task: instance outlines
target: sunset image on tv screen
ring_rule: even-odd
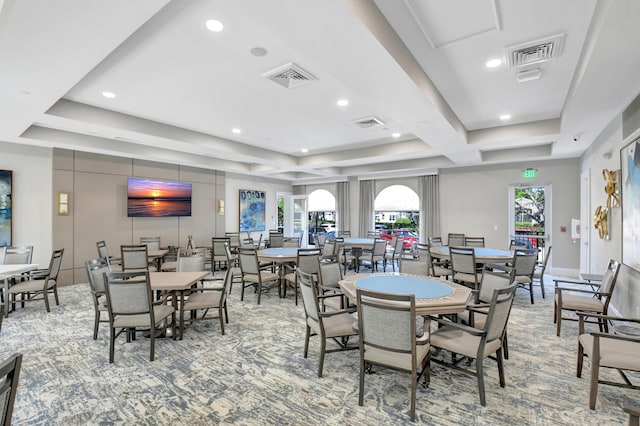
[[[157,217],[180,216],[191,216],[191,207],[192,185],[188,183],[161,181],[133,178],[128,178],[128,217]]]

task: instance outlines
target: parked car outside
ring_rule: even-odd
[[[332,230],[327,232],[326,228],[322,226],[309,226],[308,229],[308,242],[309,246],[314,244],[313,236],[316,234],[324,234],[326,238],[335,238],[335,228]]]
[[[395,230],[391,230],[390,233],[381,233],[381,238],[391,241],[394,235],[395,236],[403,237],[404,241],[403,245],[405,249],[410,250],[413,248],[418,241],[418,235],[410,229],[397,229]]]

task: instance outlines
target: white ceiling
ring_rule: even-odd
[[[56,147],[153,160],[306,183],[361,177],[416,175],[450,167],[545,159],[578,157],[640,91],[640,57],[633,48],[640,37],[640,2],[633,0],[283,0],[135,0],[0,0],[0,141]],[[561,54],[549,61],[520,68],[485,68],[486,60],[504,57],[505,48],[563,34]],[[262,75],[292,61],[318,80],[288,90]],[[517,83],[516,72],[533,68],[540,69],[540,80]],[[351,121],[375,115],[385,125],[364,130]],[[226,26],[221,33],[210,32],[204,25],[207,19],[218,19]],[[253,56],[250,49],[264,47],[266,56]],[[349,99],[349,106],[337,107],[337,99]],[[497,117],[508,112],[513,117],[504,123]],[[113,100],[102,96],[103,90],[117,94]]]

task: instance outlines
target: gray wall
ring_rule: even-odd
[[[224,176],[219,172],[182,166],[72,151],[55,149],[53,156],[53,194],[63,191],[71,193],[71,214],[67,216],[53,216],[53,247],[65,247],[65,255],[61,276],[61,284],[86,282],[85,261],[97,257],[96,241],[105,240],[110,254],[117,255],[121,244],[138,243],[140,236],[160,236],[163,246],[171,245],[184,246],[189,235],[193,235],[196,245],[207,246],[211,245],[211,237],[224,231],[224,216],[216,215],[216,200],[224,197]],[[127,217],[127,177],[137,177],[188,182],[193,184],[192,217],[134,218]]]

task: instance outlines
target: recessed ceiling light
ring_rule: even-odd
[[[308,151],[308,149],[306,148],[302,148],[301,151],[303,153],[307,153]]]
[[[401,135],[402,134],[398,132],[394,132],[393,134],[392,132],[392,137],[395,138],[399,138]]]
[[[104,97],[109,98],[111,99],[116,97],[116,95],[112,92],[107,91],[103,91],[102,94]]]
[[[233,128],[232,131],[233,133],[237,134],[241,133],[242,130],[239,128]]]
[[[340,106],[347,106],[349,104],[348,100],[344,99],[341,99],[337,101],[337,105]]]
[[[505,120],[509,120],[511,117],[511,115],[509,114],[504,114],[499,117],[501,121],[502,120],[505,121]]]
[[[215,32],[219,32],[223,30],[224,26],[220,21],[216,20],[207,20],[206,22],[206,26],[210,31]]]
[[[254,47],[250,49],[250,53],[255,56],[257,57],[261,57],[267,55],[268,51],[265,48],[261,47]]]
[[[502,60],[500,59],[492,59],[488,61],[485,64],[487,68],[494,68],[499,66],[502,64]]]

